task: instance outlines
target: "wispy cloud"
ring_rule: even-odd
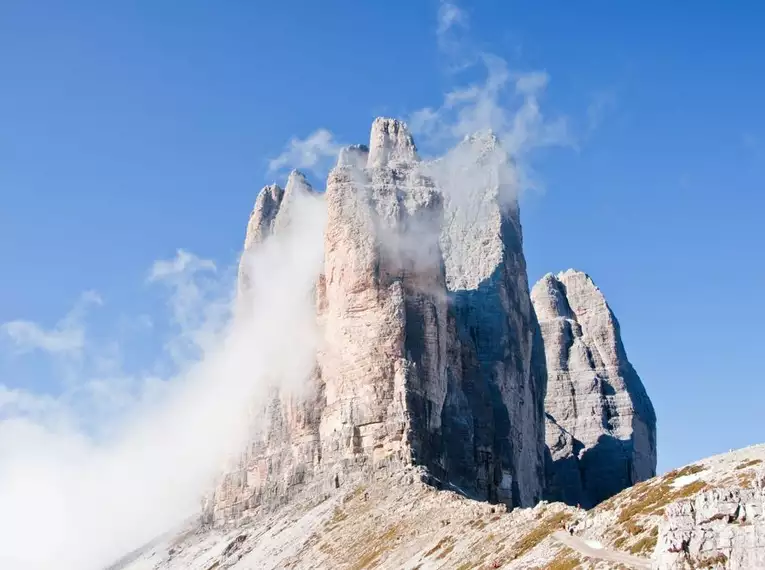
[[[565,116],[548,118],[542,111],[540,102],[550,79],[545,71],[520,72],[510,70],[505,60],[490,54],[482,54],[479,61],[484,73],[482,81],[458,87],[446,93],[441,107],[421,109],[412,113],[408,122],[421,143],[432,148],[439,154],[445,149],[453,146],[462,139],[475,133],[490,131],[496,136],[513,159],[519,175],[518,179],[525,187],[535,187],[540,185],[534,178],[526,156],[533,150],[541,147],[560,146],[575,147],[576,141]]]
[[[134,374],[119,369],[119,357],[110,351],[111,342],[79,341],[84,362],[94,364],[93,369],[81,369],[82,378],[59,395],[0,385],[0,501],[5,516],[0,520],[0,534],[3,538],[0,566],[19,569],[56,567],[65,570],[96,570],[196,513],[202,496],[211,489],[223,466],[243,449],[252,429],[252,410],[259,407],[267,388],[276,384],[299,390],[313,369],[316,347],[313,290],[323,260],[324,203],[306,198],[305,208],[295,206],[299,219],[281,238],[271,238],[248,260],[254,282],[251,314],[232,320],[235,267],[220,269],[211,261],[180,249],[173,258],[156,261],[148,272],[148,281],[165,292],[178,343],[194,342],[202,345],[196,356],[166,375]],[[39,536],[47,536],[45,548],[39,548]]]
[[[192,358],[213,341],[217,336],[229,317],[229,303],[234,290],[221,290],[221,280],[212,278],[217,272],[216,264],[212,260],[204,259],[182,249],[178,249],[174,258],[167,260],[157,260],[153,264],[148,277],[148,282],[161,284],[171,291],[168,303],[174,323],[178,329],[178,334],[173,337],[167,348],[175,360],[180,362]]]
[[[462,27],[467,27],[468,19],[466,14],[462,9],[452,2],[446,1],[442,1],[439,6],[437,17],[437,33],[440,38],[457,26]]]
[[[91,290],[82,294],[72,310],[62,319],[52,327],[48,328],[36,322],[25,320],[16,320],[7,322],[0,325],[0,331],[7,339],[11,341],[18,352],[23,353],[38,350],[54,354],[75,354],[81,351],[86,341],[84,318],[88,308],[94,305],[101,305],[102,301],[99,295]]]
[[[296,138],[291,139],[282,153],[269,161],[268,172],[274,172],[286,169],[298,169],[310,171],[320,175],[326,172],[329,163],[335,160],[342,146],[335,141],[332,133],[328,130],[323,128],[315,131],[304,139]]]
[[[173,259],[169,260],[158,260],[153,263],[148,277],[149,281],[159,281],[164,280],[173,281],[179,276],[190,273],[195,273],[201,271],[216,271],[216,266],[213,261],[202,259],[180,248]]]
[[[470,68],[483,76],[483,80],[460,85],[445,93],[441,107],[427,107],[413,112],[407,120],[421,143],[431,146],[438,152],[450,147],[463,138],[478,132],[491,131],[501,142],[505,150],[511,154],[524,179],[532,183],[531,169],[525,156],[534,149],[553,146],[575,147],[577,142],[568,118],[563,115],[550,117],[542,112],[541,101],[550,82],[550,75],[544,70],[523,71],[512,69],[504,58],[477,48],[465,34],[458,36],[454,32],[469,30],[470,25],[467,13],[453,1],[444,0],[440,3],[437,18],[437,30],[440,50],[462,70]],[[602,110],[593,108],[593,114]]]

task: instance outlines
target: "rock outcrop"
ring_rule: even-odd
[[[402,466],[414,462],[435,467],[438,447],[433,445],[441,428],[441,412],[446,392],[446,305],[444,278],[437,232],[442,214],[441,196],[430,180],[418,174],[413,168],[416,157],[413,141],[400,122],[379,119],[373,124],[367,168],[360,172],[344,165],[334,169],[328,178],[326,194],[328,217],[326,226],[324,279],[319,290],[320,317],[325,333],[325,347],[318,357],[325,401],[320,428],[323,462],[343,459],[378,466],[393,462]]]
[[[502,176],[503,170],[510,167],[510,159],[492,133],[467,138],[446,160],[448,165],[444,178],[446,209],[441,238],[447,283],[453,310],[455,339],[451,343],[459,353],[458,362],[454,362],[445,420],[452,471],[465,474],[461,482],[476,481],[484,496],[516,505],[532,506],[541,498],[544,460],[544,430],[543,409],[546,379],[538,327],[530,300],[518,205],[513,181]]]
[[[250,257],[270,236],[288,231],[291,224],[303,215],[310,215],[305,206],[305,200],[312,199],[320,199],[320,194],[313,190],[303,173],[294,170],[289,174],[287,183],[284,189],[275,184],[265,186],[259,193],[247,225],[242,256],[239,269],[238,285],[239,297],[245,297],[251,282],[250,269]]]
[[[693,498],[667,506],[665,519],[659,526],[654,568],[658,570],[683,570],[697,568],[723,568],[733,570],[746,570],[765,567],[765,469],[756,469],[751,474],[750,485],[743,486],[738,482],[730,481],[720,487],[703,491]]]
[[[533,287],[531,296],[543,336],[548,378],[546,399],[547,480],[549,499],[590,507],[632,485],[656,475],[656,420],[654,410],[641,381],[628,359],[620,337],[619,324],[600,291],[586,274],[570,270],[557,275],[547,274]]]
[[[248,222],[246,231],[242,258],[239,267],[238,288],[240,298],[246,291],[250,286],[249,255],[257,245],[261,244],[272,234],[275,220],[279,211],[284,194],[284,190],[276,184],[265,186],[259,193]]]
[[[207,512],[216,523],[239,518],[254,507],[278,505],[308,487],[318,497],[350,481],[413,466],[424,467],[423,475],[435,485],[456,487],[469,496],[515,506],[535,504],[542,495],[544,461],[544,363],[529,294],[517,202],[502,200],[502,180],[466,177],[476,188],[440,186],[429,165],[421,162],[405,124],[392,119],[374,120],[369,145],[344,148],[327,180],[323,271],[316,285],[316,320],[324,336],[307,395],[294,396],[275,389],[263,415],[267,420],[237,468],[226,474]],[[289,230],[290,214],[312,191],[301,175],[293,172],[284,192],[275,186],[265,187],[259,196],[247,231],[246,253]],[[480,150],[470,162],[479,171],[478,161],[502,153],[496,138],[470,138],[464,143]],[[466,212],[463,193],[480,196],[480,210]],[[247,291],[247,272],[244,260],[239,291]]]

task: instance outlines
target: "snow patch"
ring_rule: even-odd
[[[699,480],[700,478],[698,474],[690,474],[692,475],[687,475],[679,477],[673,480],[670,485],[673,488],[679,488],[695,482]]]
[[[598,550],[603,549],[603,545],[599,542],[595,540],[584,540],[585,543],[589,548]]]

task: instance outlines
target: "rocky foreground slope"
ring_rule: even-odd
[[[638,484],[588,511],[557,503],[542,502],[532,508],[508,509],[504,506],[471,500],[452,491],[439,491],[420,481],[420,470],[413,468],[368,481],[322,501],[293,504],[244,526],[202,529],[197,525],[157,543],[135,559],[115,567],[132,570],[307,569],[466,569],[568,570],[576,568],[677,570],[704,569],[756,570],[765,567],[765,444],[713,457]],[[552,535],[572,524],[575,536],[589,557],[562,544]],[[604,560],[613,554],[629,563]]]

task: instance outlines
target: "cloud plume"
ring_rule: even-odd
[[[26,320],[16,320],[7,322],[0,325],[0,331],[14,346],[16,350],[23,353],[35,350],[39,350],[54,354],[75,354],[82,350],[85,343],[85,333],[82,321],[89,307],[102,304],[101,298],[94,291],[88,291],[83,294],[71,312],[51,328],[47,328],[40,324]]]
[[[163,533],[197,512],[201,501],[230,459],[242,449],[255,419],[251,415],[268,386],[278,383],[296,390],[302,385],[311,369],[316,348],[311,292],[321,266],[323,211],[319,203],[311,203],[305,214],[280,237],[272,238],[248,258],[254,281],[249,313],[234,315],[232,271],[216,272],[214,264],[182,250],[172,259],[153,264],[149,281],[167,284],[168,304],[181,343],[201,339],[196,356],[178,364],[175,373],[166,377],[146,376],[131,379],[128,386],[101,381],[99,398],[85,398],[73,391],[60,398],[0,385],[0,500],[4,514],[0,526],[0,567],[20,570],[50,568],[85,570],[103,568],[126,552]],[[110,407],[109,397],[118,397],[124,390],[131,394],[121,415],[97,435],[83,428],[82,415],[102,417]],[[195,279],[220,279],[204,289]],[[78,389],[93,385],[92,378],[83,378]],[[90,349],[87,340],[77,344],[84,353]],[[212,290],[219,291],[219,296],[209,297]]]
[[[269,172],[275,172],[285,169],[300,169],[320,174],[325,173],[331,163],[337,156],[342,146],[335,141],[332,132],[322,128],[315,131],[304,139],[295,138],[291,139],[282,153],[269,161]]]

